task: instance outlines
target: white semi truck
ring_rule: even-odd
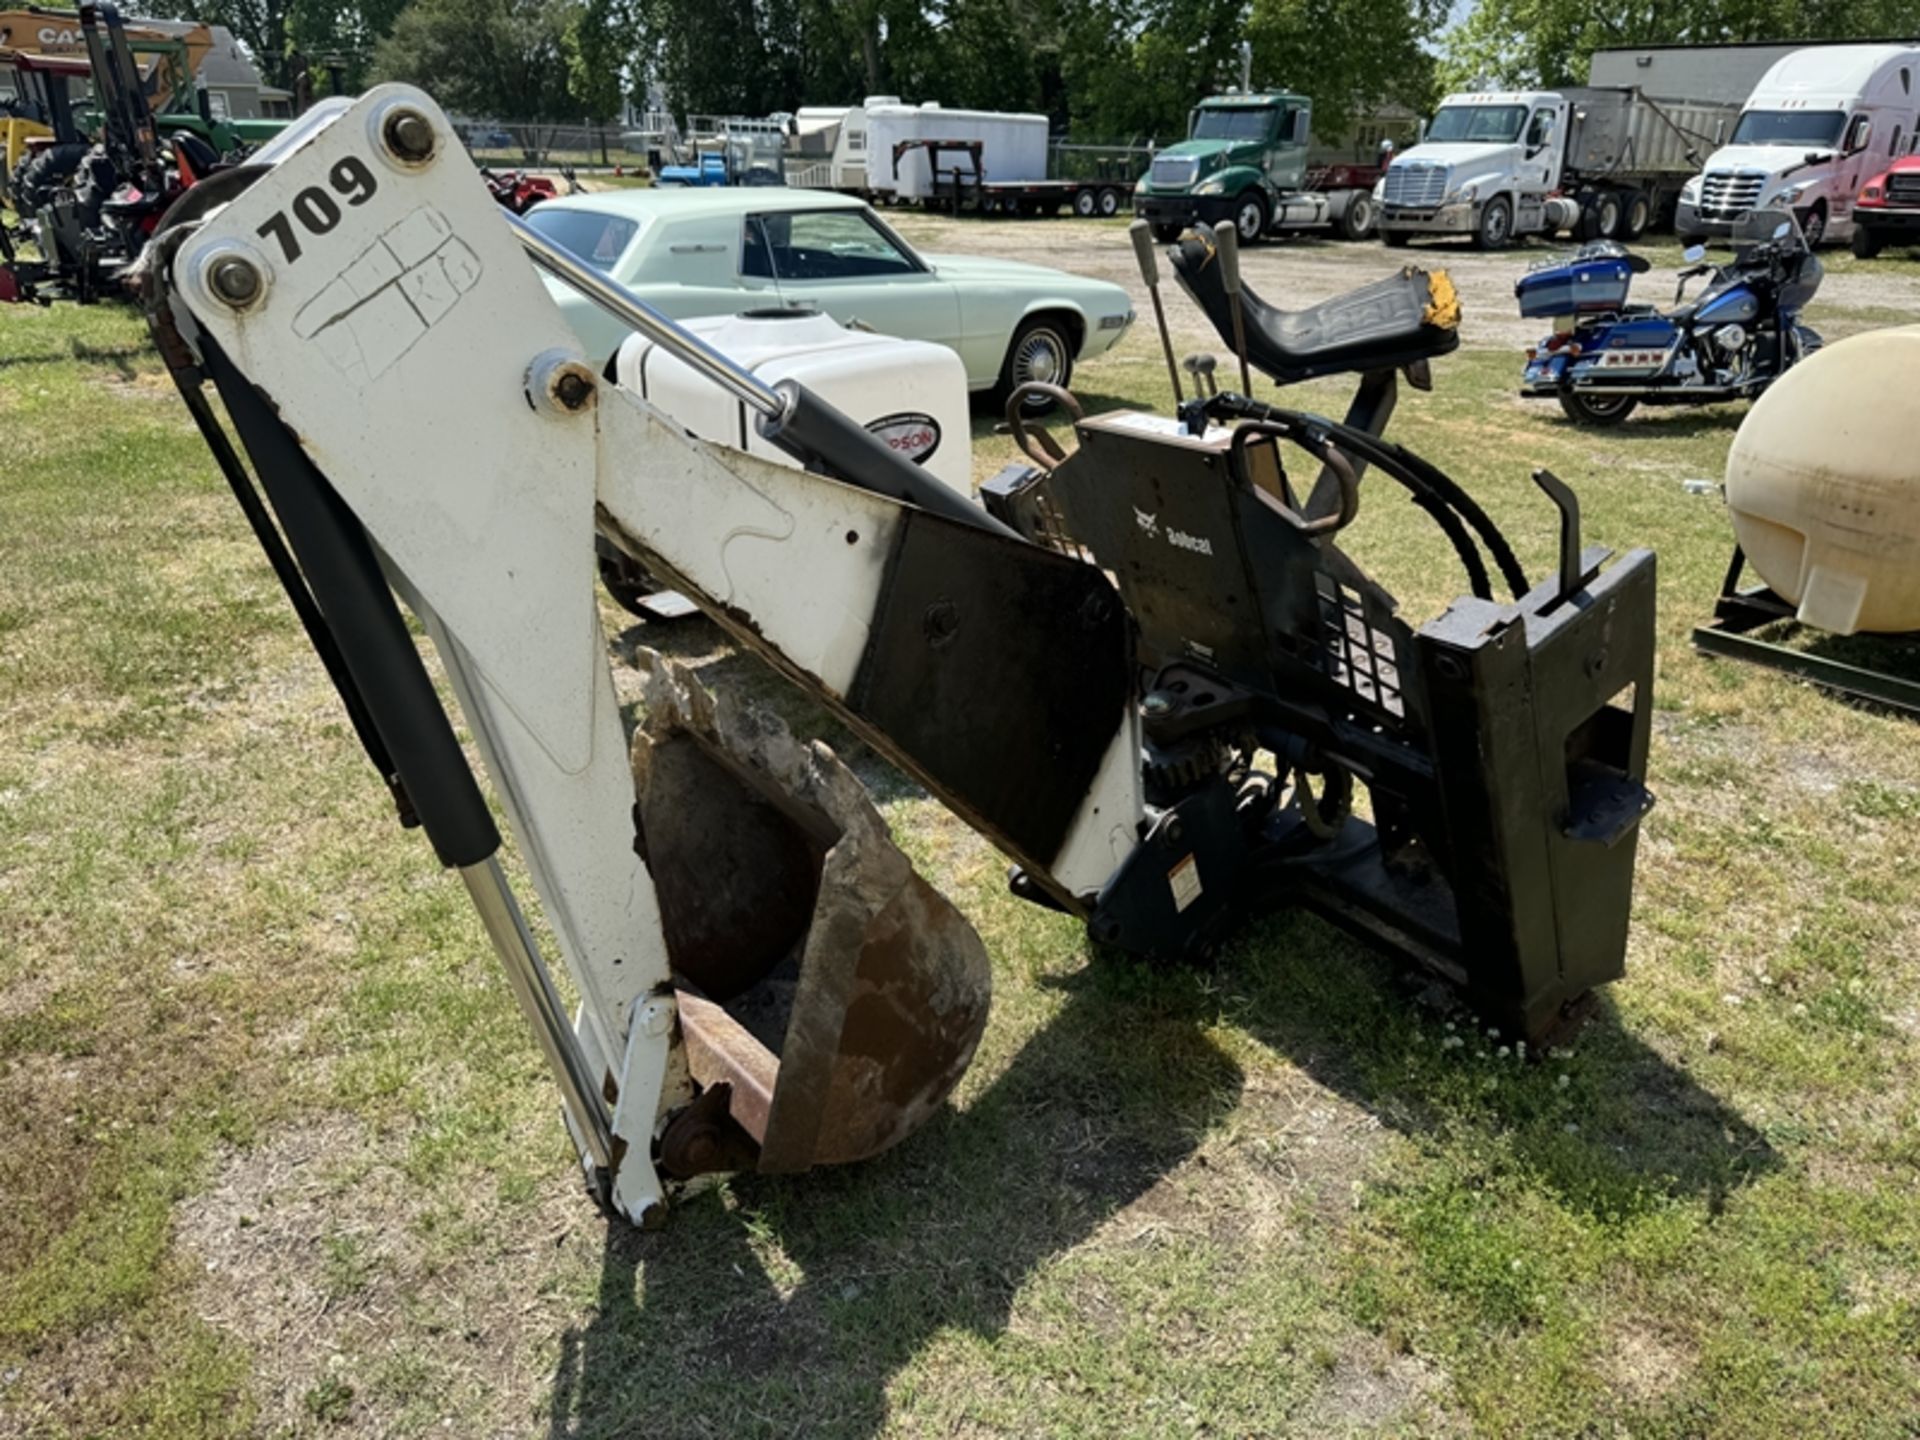
[[[1456,93],[1445,97],[1418,144],[1393,158],[1378,188],[1379,226],[1387,245],[1403,245],[1415,235],[1468,235],[1482,249],[1498,249],[1523,236],[1573,230],[1584,238],[1633,239],[1670,211],[1686,181],[1731,128],[1739,109],[1732,104],[1651,99],[1634,87],[1567,87],[1560,90]]]
[[[1749,97],[1726,145],[1716,150],[1680,192],[1674,228],[1688,240],[1727,235],[1746,211],[1767,206],[1791,206],[1809,243],[1850,238],[1854,200],[1866,179],[1906,152],[1916,125],[1916,82],[1920,82],[1920,47],[1881,45],[1811,47],[1783,57],[1770,68]]]

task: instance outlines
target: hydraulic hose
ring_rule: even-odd
[[[1316,428],[1399,483],[1435,521],[1451,543],[1467,573],[1473,595],[1491,600],[1491,586],[1486,564],[1466,526],[1471,526],[1486,546],[1515,599],[1524,596],[1531,587],[1502,531],[1456,481],[1422,458],[1373,434],[1328,419],[1274,407],[1240,396],[1220,396],[1207,409],[1218,417],[1271,420],[1305,429]]]

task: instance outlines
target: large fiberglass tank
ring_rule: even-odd
[[[1914,446],[1911,409],[1916,378],[1920,378],[1920,326],[1906,326],[1854,336],[1810,356],[1772,384],[1742,423],[1728,458],[1726,496],[1737,540],[1755,570],[1810,625],[1839,634],[1920,631],[1920,450]]]

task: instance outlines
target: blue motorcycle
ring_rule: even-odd
[[[1735,257],[1726,265],[1705,264],[1703,247],[1689,247],[1671,312],[1627,302],[1632,277],[1650,270],[1649,261],[1607,241],[1539,264],[1515,284],[1522,316],[1553,319],[1553,332],[1528,350],[1522,385],[1523,396],[1557,399],[1568,418],[1587,426],[1619,425],[1641,404],[1709,404],[1756,397],[1778,376],[1821,345],[1820,337],[1798,320],[1819,286],[1824,271],[1791,214],[1778,209],[1749,212],[1735,225]],[[1682,304],[1688,282],[1703,275],[1711,278],[1691,304]]]

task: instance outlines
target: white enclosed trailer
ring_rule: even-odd
[[[868,188],[883,200],[923,202],[939,194],[929,151],[913,142],[980,143],[980,173],[990,182],[1018,184],[1047,180],[1049,123],[1045,115],[941,108],[938,104],[903,105],[872,106],[867,110]]]

